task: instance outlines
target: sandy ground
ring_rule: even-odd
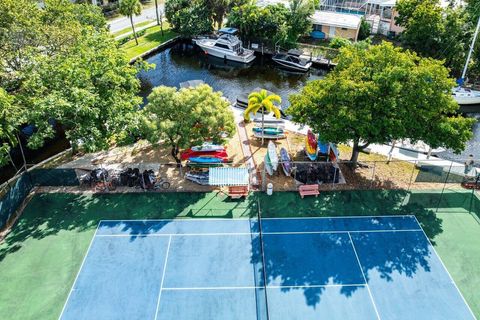
[[[425,179],[424,174],[411,163],[395,160],[387,164],[385,156],[377,154],[360,154],[359,160],[362,165],[354,170],[347,162],[351,155],[351,148],[344,145],[339,145],[340,157],[343,162],[339,163],[340,169],[346,181],[346,184],[327,184],[319,186],[321,190],[368,189],[440,189],[444,187],[445,177],[440,175],[433,179],[429,176]],[[107,151],[79,156],[59,167],[64,168],[77,168],[92,169],[100,166],[113,169],[122,169],[128,167],[136,167],[158,171],[160,176],[166,178],[171,184],[171,190],[180,191],[210,191],[219,189],[208,186],[202,186],[184,179],[184,174],[189,170],[185,166],[180,170],[171,155],[168,147],[160,145],[154,146],[145,141],[140,141],[130,146],[113,148]],[[280,167],[271,177],[264,170],[264,158],[267,151],[268,139],[262,144],[261,140],[253,136],[253,124],[249,122],[246,126],[247,133],[250,140],[251,151],[256,165],[261,187],[264,189],[268,183],[273,183],[275,191],[297,190],[298,186],[295,180],[291,177],[286,177]],[[303,151],[305,135],[297,133],[287,132],[285,139],[273,140],[278,149],[285,147],[294,161],[308,161]],[[245,161],[238,132],[226,144],[232,167],[245,166]],[[457,180],[455,183],[449,183],[445,184],[446,189],[457,189],[461,187]],[[420,182],[428,180],[436,182]]]

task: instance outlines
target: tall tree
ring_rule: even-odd
[[[405,52],[389,43],[384,42],[380,45],[364,48],[356,46],[341,48],[337,67],[325,79],[309,82],[301,93],[290,96],[291,107],[287,111],[292,114],[294,121],[311,126],[319,135],[321,140],[339,143],[353,142],[352,162],[357,163],[359,152],[372,143],[383,143],[408,138],[414,141],[422,140],[434,148],[443,147],[452,149],[456,152],[461,152],[472,135],[471,127],[476,120],[456,115],[458,106],[449,93],[456,82],[448,76],[448,71],[440,61],[418,57],[414,52]]]
[[[459,76],[465,60],[472,31],[473,25],[469,20],[469,16],[463,7],[455,7],[451,6],[443,8],[440,4],[438,0],[400,0],[397,4],[398,15],[395,19],[397,24],[405,28],[400,37],[403,45],[415,51],[422,56],[445,60],[445,65],[451,69],[453,75]]]
[[[137,16],[141,14],[142,6],[139,0],[120,0],[119,11],[121,15],[127,16],[130,20],[132,29],[136,44],[138,45],[138,41],[133,20],[133,16],[137,14]]]
[[[148,103],[142,111],[146,138],[153,144],[163,142],[171,147],[171,154],[177,163],[181,162],[179,156],[180,149],[187,148],[193,145],[203,143],[206,139],[218,143],[222,142],[225,138],[232,137],[235,132],[234,118],[228,102],[222,98],[221,92],[214,92],[209,85],[202,85],[194,88],[177,89],[173,87],[162,86],[154,88],[152,92],[148,97]]]
[[[262,134],[264,130],[264,116],[265,112],[273,112],[276,118],[281,118],[281,113],[279,107],[275,103],[281,104],[281,97],[275,94],[268,94],[267,90],[262,89],[261,91],[257,92],[253,92],[249,94],[248,99],[248,105],[244,113],[244,119],[249,122],[251,113],[255,114],[261,111],[262,115]],[[262,135],[262,144],[264,143],[264,139]]]
[[[22,123],[23,113],[17,105],[13,103],[14,97],[8,94],[4,89],[0,88],[0,167],[3,166],[9,162],[11,162],[14,167],[16,167],[10,156],[10,150],[18,144],[18,134],[20,126]]]
[[[173,30],[184,36],[188,37],[211,32],[213,28],[211,13],[204,0],[167,0],[165,4],[165,16],[172,26]]]
[[[290,0],[289,8],[290,10],[287,19],[287,24],[290,26],[288,34],[288,41],[291,43],[296,43],[299,37],[306,34],[310,32],[312,25],[310,17],[315,11],[315,0]]]

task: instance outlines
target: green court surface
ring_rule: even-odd
[[[477,318],[480,318],[480,214],[480,199],[470,191],[446,191],[442,196],[440,191],[348,191],[324,192],[318,198],[312,197],[301,199],[297,193],[276,193],[272,196],[258,193],[252,194],[247,200],[239,201],[228,200],[222,193],[147,193],[88,195],[62,194],[41,194],[33,197],[16,226],[0,246],[0,314],[9,315],[8,319],[57,319],[61,311],[99,221],[103,219],[150,219],[184,217],[189,218],[219,217],[223,218],[254,217],[260,208],[263,217],[341,216],[358,215],[404,215],[415,214]]]

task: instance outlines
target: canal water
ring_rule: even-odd
[[[140,73],[139,77],[142,82],[142,90],[141,94],[145,101],[153,87],[161,85],[178,87],[181,82],[199,79],[212,86],[214,90],[221,91],[231,102],[235,102],[237,97],[242,93],[249,92],[258,87],[274,92],[282,97],[282,109],[288,108],[288,96],[299,91],[308,81],[323,78],[327,72],[326,70],[312,68],[308,73],[297,73],[284,70],[276,66],[269,58],[258,56],[252,65],[247,67],[241,64],[226,62],[222,59],[207,56],[200,50],[190,45],[178,44],[147,59],[148,62],[156,65],[155,69]],[[474,138],[470,141],[462,154],[456,155],[449,151],[438,154],[443,158],[454,160],[466,159],[470,153],[480,160],[480,126],[477,122],[474,129]],[[480,114],[470,114],[467,116],[476,117],[480,122]]]

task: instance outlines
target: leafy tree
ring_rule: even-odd
[[[439,52],[440,48],[439,43],[444,30],[443,17],[442,18],[443,11],[437,0],[400,0],[397,5],[398,15],[395,22],[406,29],[401,33],[401,39],[406,46],[413,49],[418,53],[424,56],[434,56]]]
[[[165,4],[165,15],[167,19],[172,26],[173,30],[182,35],[188,37],[211,32],[213,29],[212,24],[211,13],[206,6],[205,0],[168,0]]]
[[[287,25],[290,27],[288,33],[288,43],[295,44],[300,36],[304,35],[310,32],[312,27],[312,23],[309,17],[315,12],[315,2],[312,0],[290,0],[288,17],[287,18]]]
[[[107,32],[106,22],[99,8],[86,4],[74,4],[67,0],[45,0],[41,8],[36,1],[26,0],[1,0],[0,5],[0,57],[0,85],[10,92],[18,89],[21,84],[25,70],[31,66],[37,55],[52,56],[65,50],[77,42],[84,27],[92,28],[98,32]]]
[[[352,42],[348,39],[339,37],[335,37],[329,41],[329,47],[334,49],[338,49],[352,45]]]
[[[22,123],[22,112],[13,102],[13,96],[9,95],[4,89],[0,88],[0,167],[5,165],[7,162],[11,162],[15,166],[10,156],[10,150],[18,144],[18,135],[19,127]]]
[[[130,20],[134,37],[135,39],[136,44],[138,45],[138,41],[137,36],[135,31],[135,27],[133,21],[133,15],[139,15],[141,14],[142,6],[139,0],[120,0],[119,11],[121,15],[127,16]]]
[[[287,112],[292,114],[294,121],[311,126],[319,135],[321,140],[340,143],[353,142],[352,163],[357,162],[359,152],[372,143],[386,143],[393,140],[409,138],[415,141],[422,140],[434,148],[443,147],[450,148],[457,152],[463,150],[467,141],[472,137],[471,127],[476,120],[456,115],[458,108],[450,93],[455,81],[448,77],[448,70],[438,60],[421,58],[414,53],[396,48],[391,44],[385,42],[380,45],[365,49],[355,46],[346,47],[341,49],[337,67],[322,80],[309,82],[301,93],[292,95],[290,99],[291,105]]]
[[[193,88],[186,88],[178,90],[173,87],[162,86],[154,88],[152,92],[148,97],[148,103],[142,111],[145,127],[145,137],[153,144],[163,141],[171,147],[171,154],[177,163],[181,162],[179,156],[180,149],[187,148],[192,145],[199,144],[208,139],[218,143],[227,137],[232,137],[235,132],[234,118],[228,102],[222,98],[221,92],[214,92],[209,85],[203,85]]]
[[[108,31],[105,19],[98,8],[88,4],[74,4],[67,0],[45,0],[42,7],[32,0],[1,0],[0,5],[0,84],[2,88],[2,107],[8,111],[2,110],[2,141],[13,147],[15,141],[4,136],[6,132],[12,132],[12,128],[18,129],[20,125],[26,123],[35,125],[38,130],[28,139],[28,146],[32,148],[41,147],[47,138],[53,137],[55,133],[51,125],[52,120],[64,128],[75,151],[81,143],[87,152],[109,147],[113,143],[130,142],[136,129],[131,126],[138,126],[137,111],[140,100],[137,96],[139,82],[136,76],[138,69],[147,66],[141,62],[135,67],[130,66]],[[17,114],[18,109],[22,117],[12,116]],[[7,149],[4,144],[2,149],[5,153]]]
[[[35,148],[42,146],[45,140],[54,136],[54,130],[50,124],[51,119],[55,119],[64,129],[74,151],[81,145],[87,151],[94,151],[107,148],[112,144],[126,141],[130,138],[129,133],[129,127],[134,118],[141,100],[137,95],[140,85],[136,76],[138,69],[129,65],[125,57],[109,34],[105,33],[89,32],[87,27],[75,45],[69,48],[67,52],[50,57],[46,56],[38,56],[34,64],[26,73],[25,79],[21,89],[17,94],[18,98],[28,111],[28,122],[36,125],[37,131],[29,138],[28,147]]]
[[[257,114],[260,110],[262,114],[262,133],[264,129],[264,114],[266,110],[268,113],[273,112],[276,118],[281,118],[281,113],[279,107],[274,103],[281,103],[281,97],[275,94],[269,94],[266,90],[262,89],[261,91],[257,92],[253,92],[249,94],[248,99],[248,105],[244,113],[244,117],[245,121],[250,121],[250,113]],[[262,136],[262,145],[265,139]]]
[[[362,17],[361,20],[361,22],[358,34],[358,39],[359,41],[367,39],[370,36],[371,32],[371,28],[370,24],[366,21],[364,17]]]

